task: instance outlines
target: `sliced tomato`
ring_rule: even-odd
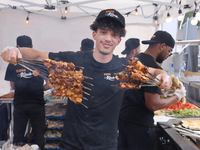
[[[188,109],[195,109],[199,108],[195,105],[187,102],[184,104],[181,103],[181,102],[178,102],[174,103],[174,104],[167,107],[162,110],[164,110],[168,111],[169,110],[178,111],[178,110],[187,108]]]

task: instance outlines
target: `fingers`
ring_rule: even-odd
[[[18,48],[14,47],[7,47],[2,51],[1,55],[4,61],[6,61],[13,64],[17,64],[17,58],[22,58],[21,52],[20,52]]]
[[[165,74],[158,74],[160,75],[156,76],[158,79],[162,81],[162,84],[158,87],[161,89],[169,89],[171,87],[172,83],[171,77],[169,75]]]
[[[176,95],[179,97],[179,101],[184,97],[186,96],[186,91],[184,87],[184,85],[182,89],[176,89],[174,93]]]

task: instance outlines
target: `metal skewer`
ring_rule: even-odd
[[[149,72],[147,72],[147,73],[157,80],[159,83],[159,84],[163,83],[161,81]]]
[[[17,58],[18,61],[24,62],[25,61],[30,62],[43,64],[43,61],[40,61],[31,59],[21,58]]]
[[[87,106],[82,103],[79,104],[83,105],[85,108],[89,109]]]
[[[85,81],[82,81],[82,82],[87,84],[91,86],[95,86],[94,85]]]
[[[82,76],[87,79],[93,80],[93,78],[85,76]]]
[[[90,94],[84,91],[83,92],[83,93],[90,96]]]
[[[84,97],[83,98],[83,99],[88,101],[88,99]]]
[[[29,70],[33,72],[35,71],[30,68],[22,64],[18,64]],[[39,73],[38,75],[39,75],[44,78],[44,79],[49,80],[48,78]]]
[[[23,63],[19,63],[19,64],[23,64],[23,65],[28,67],[28,68],[36,70],[40,72],[41,73],[45,74],[47,77],[49,73],[46,69],[47,68],[41,69],[39,69],[40,66],[37,68],[30,64]],[[45,69],[45,70],[44,71],[44,69]]]
[[[83,88],[91,91],[91,89],[84,86],[83,87]]]
[[[78,66],[74,66],[77,68],[84,69],[84,67]]]

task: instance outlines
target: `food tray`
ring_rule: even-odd
[[[13,101],[14,98],[0,98],[0,101]]]

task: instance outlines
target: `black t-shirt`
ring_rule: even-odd
[[[43,87],[44,79],[39,76],[33,76],[33,73],[27,69],[19,65],[17,65],[9,64],[6,71],[5,80],[14,82],[15,89],[14,100],[14,105],[18,104],[29,103],[35,103],[44,104],[43,91]]]
[[[107,63],[100,63],[96,61],[93,57],[93,52],[87,52],[83,53],[77,52],[62,52],[58,53],[50,53],[49,56],[50,59],[54,59],[58,61],[73,62],[76,66],[80,66],[84,67],[83,71],[83,75],[93,78],[93,80],[85,79],[83,80],[93,84],[94,86],[86,85],[88,84],[83,83],[83,85],[91,89],[91,91],[83,88],[84,91],[90,94],[90,96],[85,94],[82,95],[88,99],[88,101],[83,99],[82,103],[86,105],[89,109],[86,108],[80,104],[76,104],[71,101],[68,101],[68,105],[64,128],[62,134],[61,141],[62,141],[80,149],[89,150],[103,150],[110,147],[117,147],[117,124],[119,112],[124,93],[124,90],[120,89],[116,87],[112,87],[111,85],[117,85],[119,81],[116,80],[114,73],[121,72],[125,68],[121,65],[123,64],[127,65],[127,61],[124,57],[123,59],[113,55],[113,59]]]
[[[120,112],[119,119],[130,122],[140,125],[144,126],[153,127],[154,125],[154,119],[153,121],[154,114],[151,110],[150,112],[146,106],[144,94],[145,92],[150,93],[156,93],[161,94],[161,93],[160,89],[156,86],[150,86],[148,87],[143,87],[138,90],[136,89],[126,90],[123,100],[122,105]],[[160,69],[162,69],[156,62],[153,57],[147,54],[141,53],[135,56],[145,65],[149,67]]]

